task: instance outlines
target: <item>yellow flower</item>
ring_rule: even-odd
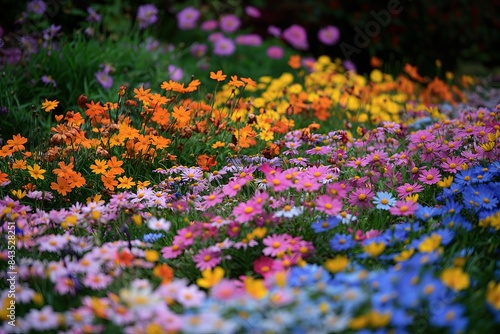
[[[203,288],[209,289],[210,288],[216,285],[221,281],[225,274],[224,269],[218,266],[213,269],[214,270],[208,269],[204,270],[202,273],[202,278],[197,279],[197,285]]]
[[[381,71],[377,69],[375,69],[371,72],[370,76],[370,80],[375,83],[378,83],[382,81],[383,79],[383,75]]]
[[[498,310],[500,310],[500,283],[494,284],[496,283],[492,281],[488,284],[486,292],[486,299],[489,304],[493,307]]]
[[[414,253],[414,249],[412,248],[411,248],[407,250],[403,250],[400,254],[395,256],[394,259],[397,262],[403,262],[409,259]]]
[[[392,315],[389,311],[385,313],[380,313],[374,310],[371,310],[368,314],[368,318],[370,323],[372,327],[378,328],[387,326],[391,319]]]
[[[148,180],[144,181],[145,182],[141,181],[138,181],[137,184],[137,189],[139,189],[139,190],[149,186],[152,183]]]
[[[121,183],[116,187],[120,189],[122,188],[129,189],[136,184],[131,177],[129,178],[125,176],[121,177],[119,177],[118,180]]]
[[[252,277],[247,277],[244,282],[244,287],[247,294],[256,299],[261,299],[265,297],[267,295],[268,291],[266,287],[265,288],[264,280],[260,279],[256,279]]]
[[[440,235],[436,234],[432,234],[431,236],[426,238],[419,244],[418,248],[420,252],[424,253],[428,253],[432,252],[437,249],[440,245],[441,240],[442,238]]]
[[[145,257],[146,261],[150,262],[154,262],[158,261],[159,257],[159,255],[157,251],[148,249],[149,250],[145,250]]]
[[[224,147],[225,145],[226,144],[220,141],[218,141],[211,146],[213,147],[211,148],[216,149],[220,147]]]
[[[348,266],[349,262],[348,257],[343,255],[339,255],[334,258],[326,261],[325,261],[324,265],[327,270],[333,273],[335,273],[339,272],[343,270]]]
[[[11,190],[11,192],[17,199],[21,199],[25,197],[27,193],[25,193],[27,192],[20,189],[18,190]]]
[[[385,250],[386,246],[385,244],[381,242],[379,243],[375,242],[371,242],[371,243],[364,247],[363,250],[367,253],[372,257],[376,257],[378,256]]]
[[[47,171],[43,169],[41,169],[39,165],[35,163],[33,166],[29,166],[27,167],[30,174],[32,178],[36,179],[40,179],[42,180],[44,179],[44,175],[43,174]]]
[[[452,183],[453,183],[453,176],[447,176],[437,183],[438,186],[442,188],[450,188]]]
[[[60,101],[54,100],[55,101],[50,101],[46,99],[45,98],[45,102],[42,103],[42,107],[41,107],[45,112],[49,112],[53,110],[58,106],[59,102]]]
[[[448,287],[453,289],[457,291],[463,290],[469,287],[470,281],[468,273],[463,272],[462,268],[458,267],[452,267],[446,269],[442,272],[440,277],[442,282]]]
[[[142,217],[138,214],[136,214],[132,216],[132,220],[136,226],[140,226],[142,223]]]

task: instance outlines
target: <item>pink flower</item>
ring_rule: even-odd
[[[199,11],[193,7],[188,7],[186,8],[185,8],[176,15],[178,25],[179,29],[183,30],[187,30],[195,28],[196,24],[197,21],[200,15]]]
[[[326,27],[319,30],[318,34],[318,38],[323,44],[328,45],[333,45],[337,43],[340,37],[340,34],[339,29],[333,26],[330,25]]]
[[[224,37],[217,39],[214,43],[214,48],[213,52],[215,55],[226,56],[233,54],[236,48],[235,45],[231,39]]]
[[[232,14],[227,14],[220,17],[220,27],[223,32],[231,33],[236,31],[239,27],[241,23],[239,18],[236,15]]]
[[[93,290],[100,290],[105,288],[111,283],[113,279],[112,277],[99,272],[97,273],[88,273],[85,277],[83,281],[83,285]]]
[[[209,195],[203,196],[203,200],[200,204],[200,209],[205,210],[218,204],[222,202],[224,195],[218,190],[215,191],[215,192]]]
[[[337,197],[340,198],[344,198],[346,195],[348,191],[350,191],[351,187],[347,184],[344,182],[335,182],[327,185],[326,192],[331,196],[335,198]]]
[[[333,198],[327,195],[321,195],[316,199],[315,203],[316,205],[316,209],[320,211],[328,214],[334,216],[340,213],[342,209],[342,203],[339,199]]]
[[[401,201],[397,201],[395,206],[390,208],[389,211],[392,215],[401,216],[407,216],[413,214],[414,214],[418,207],[418,204],[414,202],[411,200],[399,200]]]
[[[197,307],[201,306],[205,298],[205,293],[199,289],[196,285],[189,285],[191,286],[181,288],[178,293],[176,298],[178,302],[187,308],[193,307]]]
[[[266,247],[263,250],[263,254],[267,256],[272,256],[274,257],[281,253],[286,251],[288,247],[288,240],[289,236],[285,234],[281,235],[278,235],[274,234],[270,236],[269,236],[264,239],[263,238],[263,243]]]
[[[282,35],[283,39],[289,43],[295,48],[301,50],[307,50],[309,46],[308,44],[306,31],[301,25],[294,24],[288,28],[284,30]]]
[[[369,188],[360,188],[352,192],[349,196],[349,203],[353,206],[357,206],[361,209],[366,208],[366,209],[372,207],[373,205],[371,201],[374,195],[373,191]]]
[[[253,18],[259,18],[261,15],[261,13],[259,9],[253,6],[246,6],[245,9],[245,13],[249,16]]]
[[[280,192],[288,189],[293,185],[292,180],[287,179],[284,174],[283,172],[277,172],[273,174],[267,174],[266,179],[268,187],[272,189],[276,192]]]
[[[269,257],[265,256],[261,256],[256,260],[255,260],[253,264],[253,268],[255,272],[261,275],[265,278],[272,274],[273,274],[273,270],[272,270],[275,260]]]
[[[176,244],[173,244],[175,245],[165,247],[161,250],[163,258],[167,259],[171,259],[175,258],[180,255],[183,251],[183,248]]]
[[[40,310],[35,309],[31,309],[25,317],[25,321],[30,324],[32,329],[36,331],[44,331],[59,328],[59,320],[58,313],[54,312],[52,306],[46,305]]]
[[[210,31],[215,30],[218,26],[218,21],[214,20],[207,20],[202,23],[200,27],[203,31]]]
[[[245,35],[240,35],[235,38],[235,42],[240,45],[255,46],[260,46],[262,43],[262,39],[260,35],[254,34],[247,34]]]
[[[404,185],[400,186],[397,188],[398,196],[400,199],[404,199],[408,196],[421,192],[423,189],[423,187],[417,183],[412,184],[406,183]]]
[[[235,218],[235,222],[243,223],[251,221],[255,215],[262,213],[262,206],[258,205],[252,201],[249,201],[245,203],[241,203],[238,205],[233,209],[232,214]]]
[[[461,165],[466,162],[466,159],[460,157],[452,156],[448,156],[445,161],[441,163],[440,167],[442,167],[444,171],[450,173],[454,174],[461,170],[463,170],[462,169]]]
[[[441,177],[440,173],[438,169],[434,167],[432,167],[427,171],[423,171],[419,177],[418,180],[425,184],[431,185],[434,184],[438,183],[441,179]]]
[[[211,297],[215,298],[215,299],[224,301],[232,299],[243,294],[243,290],[232,280],[226,279],[222,279],[219,283],[211,288],[210,293]]]
[[[271,25],[272,26],[269,26],[267,30],[269,34],[270,34],[275,37],[279,37],[281,34],[281,29],[275,26]]]
[[[208,249],[201,249],[197,254],[193,256],[193,259],[196,264],[196,267],[201,271],[205,270],[206,269],[211,269],[213,268],[221,262],[221,256],[220,252],[215,252]]]
[[[244,184],[246,184],[246,181],[243,181],[239,179],[236,179],[231,181],[224,186],[222,190],[223,194],[228,196],[230,197],[234,197],[241,189]]]

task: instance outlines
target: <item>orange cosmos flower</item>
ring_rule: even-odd
[[[59,176],[57,178],[57,182],[52,182],[50,187],[51,189],[56,191],[63,196],[65,196],[68,194],[67,193],[71,192],[71,188],[68,182],[67,178]]]
[[[234,76],[231,76],[231,80],[228,84],[237,88],[245,86],[245,83],[242,81],[238,80],[238,78],[235,74]]]
[[[117,175],[122,174],[124,171],[124,169],[120,167],[123,165],[123,161],[119,161],[115,156],[112,156],[110,160],[108,162],[108,167],[112,168],[106,173]]]
[[[14,135],[12,139],[7,140],[7,145],[11,151],[13,152],[25,150],[25,148],[24,144],[26,144],[28,140],[20,135],[19,133],[18,135]]]
[[[222,81],[224,81],[226,79],[227,75],[223,74],[221,69],[216,72],[218,73],[210,72],[210,78],[215,80],[219,82]]]
[[[250,78],[246,78],[242,77],[241,80],[242,81],[246,84],[253,87],[257,87],[255,86],[257,85],[255,81]]]
[[[150,93],[151,89],[148,89],[144,90],[142,85],[139,89],[135,88],[134,89],[134,93],[137,95],[133,96],[144,103],[144,102],[149,103],[150,101],[150,96],[149,91]]]
[[[59,168],[54,169],[53,172],[55,175],[63,177],[68,177],[73,170],[74,165],[73,164],[72,162],[67,165],[66,165],[64,161],[60,161],[58,164]]]
[[[41,108],[46,112],[49,112],[53,110],[58,106],[59,102],[60,101],[54,100],[55,101],[50,101],[46,99],[45,100],[42,104]]]
[[[0,170],[0,185],[8,181],[9,181],[8,174],[4,173]]]
[[[297,69],[301,67],[301,59],[300,55],[292,55],[289,60],[288,63],[289,66],[294,69]]]

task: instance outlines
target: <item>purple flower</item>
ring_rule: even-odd
[[[282,35],[283,39],[289,43],[295,48],[300,50],[304,50],[308,49],[309,45],[308,47],[307,35],[305,30],[302,26],[295,24],[285,30]]]
[[[183,73],[182,69],[173,65],[169,65],[168,68],[168,74],[171,80],[175,81],[179,81],[182,80],[183,77]]]
[[[333,45],[337,43],[340,37],[340,33],[338,28],[335,27],[330,25],[319,30],[318,34],[318,38],[323,44],[328,45]]]
[[[226,32],[231,33],[236,31],[239,27],[241,23],[239,18],[236,15],[232,14],[227,14],[220,17],[220,27],[223,32]]]
[[[96,23],[101,21],[101,17],[93,8],[89,7],[87,9],[88,14],[89,14],[86,20],[90,22],[96,22]]]
[[[40,0],[33,0],[29,2],[27,6],[27,11],[30,13],[34,13],[36,14],[43,15],[46,10],[47,7],[44,1]]]
[[[105,69],[104,70],[96,72],[96,78],[97,80],[101,85],[104,89],[108,90],[112,87],[113,83],[113,79],[112,78]]]
[[[284,52],[282,48],[278,46],[270,46],[267,50],[267,56],[272,59],[280,59],[283,57],[284,53]]]
[[[224,56],[228,56],[232,54],[235,50],[235,45],[231,39],[225,37],[221,37],[223,38],[220,38],[214,42],[214,49],[213,53],[216,55]]]
[[[240,35],[236,37],[235,42],[238,44],[243,45],[256,46],[260,46],[262,43],[262,37],[256,34],[248,34],[246,35]]]
[[[59,31],[60,31],[62,27],[61,25],[57,26],[53,24],[51,24],[49,28],[45,29],[43,32],[43,39],[46,41],[54,39]]]
[[[143,5],[139,6],[137,13],[137,19],[139,23],[139,29],[144,29],[149,26],[153,24],[157,21],[158,10],[155,5],[151,4],[145,4],[147,5]]]
[[[200,58],[204,56],[207,50],[207,46],[204,44],[196,43],[196,42],[191,45],[191,54],[195,57]]]
[[[200,15],[199,11],[193,7],[186,7],[176,15],[177,20],[179,29],[186,30],[192,29],[196,27],[196,23]]]
[[[56,81],[49,75],[44,75],[41,77],[41,81],[46,84],[52,84],[54,88],[55,87],[57,86]]]
[[[222,38],[224,38],[224,34],[220,32],[213,32],[215,33],[211,33],[208,37],[208,41],[214,43],[218,40]]]
[[[215,30],[218,26],[218,21],[214,20],[207,20],[202,23],[200,27],[203,31],[210,31]]]
[[[259,9],[253,6],[246,6],[245,9],[245,13],[249,16],[255,18],[259,18],[261,15],[261,13]]]
[[[275,37],[279,37],[281,34],[281,29],[275,26],[271,25],[270,25],[267,30],[268,33]]]
[[[24,36],[19,39],[19,41],[20,43],[23,48],[27,52],[31,54],[37,53],[38,49],[38,44],[35,38],[34,38],[30,36]]]
[[[351,71],[356,72],[356,66],[352,61],[348,60],[344,60],[343,63],[344,68],[348,71]]]

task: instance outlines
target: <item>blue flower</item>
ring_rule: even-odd
[[[453,199],[449,199],[445,202],[447,203],[441,208],[443,214],[447,213],[451,214],[458,213],[463,209],[463,205],[461,203],[457,202]]]
[[[450,329],[452,333],[457,333],[462,331],[466,328],[468,323],[468,319],[464,316],[465,310],[464,306],[457,304],[445,305],[447,304],[438,304],[435,308],[431,310],[431,316],[430,323],[435,326],[442,327],[446,327]]]
[[[341,251],[350,249],[356,246],[356,242],[353,238],[352,235],[342,234],[335,234],[333,238],[329,241],[329,244],[332,250],[337,251]]]
[[[473,175],[471,170],[463,170],[463,171],[455,176],[454,183],[456,183],[463,186],[472,184]]]
[[[375,196],[373,198],[373,203],[376,207],[377,209],[388,210],[393,206],[395,205],[397,200],[395,199],[391,193],[387,192],[377,192]]]
[[[163,234],[159,233],[147,233],[149,234],[145,234],[143,238],[144,242],[151,243],[153,243],[159,239],[163,237]]]
[[[420,205],[415,213],[415,216],[419,219],[423,221],[425,221],[428,219],[438,215],[441,214],[442,210],[438,208],[425,206]]]
[[[334,216],[330,216],[325,220],[321,219],[317,221],[311,225],[315,233],[318,233],[326,231],[336,227],[340,222],[341,220],[338,218]]]

